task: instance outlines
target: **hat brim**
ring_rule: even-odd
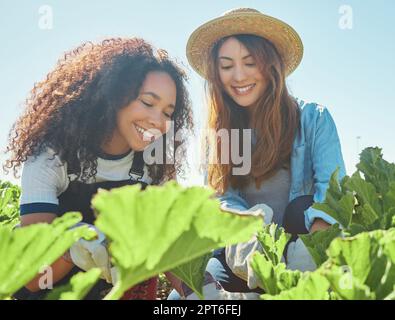
[[[271,42],[276,48],[284,62],[286,76],[290,75],[299,65],[303,56],[303,43],[297,32],[290,26],[284,22],[275,18],[260,13],[250,12],[245,12],[236,14],[222,16],[209,21],[198,28],[193,32],[189,38],[186,51],[187,59],[194,70],[204,78],[207,78],[206,73],[207,60],[209,56],[212,46],[220,39],[228,36],[240,34],[253,34],[265,38]]]

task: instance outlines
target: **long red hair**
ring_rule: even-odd
[[[266,39],[252,35],[234,35],[233,37],[242,43],[253,57],[267,81],[267,88],[250,115],[245,108],[238,105],[224,91],[219,75],[218,52],[222,45],[229,38],[223,38],[213,46],[207,68],[208,79],[206,86],[209,107],[208,114],[208,126],[209,132],[218,132],[221,128],[226,130],[237,129],[254,129],[256,136],[256,143],[253,148],[250,174],[243,176],[232,175],[232,168],[237,167],[231,160],[229,164],[221,163],[221,154],[231,153],[231,148],[236,146],[230,145],[229,150],[221,150],[221,140],[217,137],[205,137],[208,144],[208,154],[210,158],[208,166],[208,184],[221,194],[230,186],[240,188],[253,180],[259,189],[262,182],[272,176],[282,167],[289,167],[290,159],[294,137],[299,126],[299,110],[296,100],[289,94],[285,81],[285,70],[283,62],[275,47]]]

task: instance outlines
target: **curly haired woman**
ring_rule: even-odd
[[[155,51],[150,44],[139,38],[123,39],[105,39],[100,43],[86,43],[66,54],[57,64],[54,70],[48,74],[45,80],[35,85],[26,103],[26,110],[13,126],[9,138],[8,152],[12,154],[5,165],[5,169],[13,169],[15,175],[23,164],[21,184],[22,190],[20,211],[22,227],[30,224],[42,222],[50,223],[58,216],[70,211],[82,211],[84,223],[92,224],[95,218],[89,203],[99,187],[106,189],[139,183],[144,187],[150,184],[159,184],[183,172],[180,162],[169,164],[165,161],[148,165],[144,162],[143,151],[160,137],[165,141],[172,122],[176,133],[180,129],[192,129],[192,115],[188,94],[185,87],[186,74],[161,50]],[[80,240],[78,246],[73,246],[70,251],[52,265],[55,284],[63,284],[79,270],[91,268],[82,257],[88,253],[102,270],[103,280],[88,294],[87,299],[100,299],[111,286],[111,276],[110,261],[103,236],[98,229],[99,239],[88,245]],[[142,284],[136,290],[129,292],[129,298],[154,299],[156,292],[156,278]],[[38,276],[15,296],[26,299],[39,299],[47,292],[39,288]],[[174,144],[175,149],[184,142],[179,138]],[[173,153],[173,149],[165,148],[166,153]]]

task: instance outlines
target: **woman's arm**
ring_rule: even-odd
[[[316,218],[313,223],[310,229],[310,233],[314,233],[314,232],[328,229],[328,228],[332,225],[326,222],[322,219],[318,218]]]
[[[238,190],[231,188],[230,188],[221,196],[219,196],[220,204],[221,202],[221,206],[222,210],[227,208],[236,210],[245,211],[249,209],[249,206],[247,202],[243,199]]]
[[[325,107],[319,111],[315,111],[320,114],[317,117],[316,128],[314,136],[314,140],[312,146],[312,159],[314,175],[314,202],[323,202],[325,199],[331,176],[336,169],[339,168],[339,181],[345,176],[346,172],[339,138],[335,124],[329,112]],[[311,207],[305,211],[305,224],[308,231],[318,230],[323,227],[327,227],[332,224],[337,223],[337,221],[327,214]]]
[[[74,266],[71,260],[67,259],[67,251],[66,256],[62,256],[51,265],[53,280],[53,284],[54,284],[63,278],[71,271]],[[51,223],[56,217],[56,215],[52,213],[36,213],[32,214],[21,216],[21,227],[23,227],[34,224],[39,223]],[[43,275],[39,274],[25,286],[28,290],[32,292],[36,292],[45,288],[40,288],[40,279]]]

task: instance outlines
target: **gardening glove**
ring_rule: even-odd
[[[225,252],[226,262],[234,274],[240,278],[246,281],[249,288],[254,289],[260,287],[260,281],[253,270],[250,263],[254,252],[256,251],[263,252],[260,244],[255,235],[250,241],[226,247]],[[272,223],[273,212],[271,208],[265,204],[258,204],[243,213],[241,214],[259,214],[264,217],[264,224],[266,225]]]
[[[303,272],[306,271],[314,271],[317,267],[310,254],[308,250],[301,239],[299,238],[295,241],[290,243],[288,247],[287,254],[287,268],[291,270],[299,270]]]
[[[107,247],[106,239],[104,234],[98,230],[95,226],[83,223],[76,226],[86,225],[97,233],[98,237],[96,239],[89,241],[82,239],[82,238],[75,242],[70,249],[70,255],[72,260],[75,265],[82,269],[86,271],[96,267],[102,271],[101,278],[105,279],[108,283],[112,283],[110,258]]]
[[[111,267],[110,271],[111,277],[111,281],[114,286],[117,281],[118,279],[118,271],[117,273],[116,267]]]
[[[222,286],[219,282],[214,279],[210,273],[206,271],[205,273],[205,277],[203,285],[203,292],[204,300],[259,300],[259,294],[255,293],[227,292],[229,291],[224,290]],[[183,282],[182,288],[184,295],[184,300],[199,300],[198,296],[187,286]]]
[[[273,211],[268,205],[264,204],[258,204],[254,206],[247,210],[243,210],[235,209],[223,206],[220,208],[224,211],[229,212],[240,215],[245,215],[262,216],[264,220],[264,224],[266,225],[271,223],[272,221],[273,215]]]

